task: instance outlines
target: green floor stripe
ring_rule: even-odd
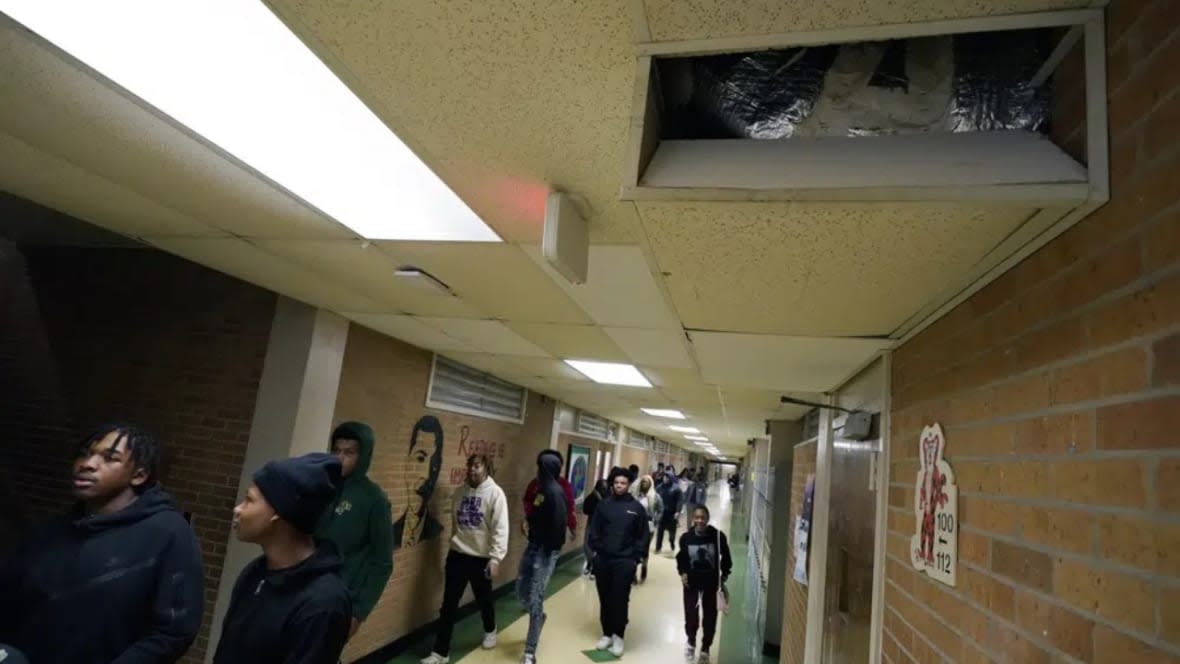
[[[484,636],[480,616],[476,613],[457,622],[454,627],[450,657],[452,662],[458,661],[480,646]],[[583,558],[577,556],[556,567],[546,590],[546,598],[549,598],[581,576]],[[495,606],[496,621],[498,628],[504,628],[526,615],[514,593],[510,592],[496,601]],[[410,645],[405,652],[388,662],[388,664],[417,664],[423,658],[429,655],[434,644],[434,632]]]
[[[616,657],[607,651],[601,651],[594,649],[581,651],[588,659],[594,662],[610,662],[617,661],[621,658]]]

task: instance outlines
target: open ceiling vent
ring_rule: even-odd
[[[628,166],[621,196],[628,200],[997,200],[1069,207],[1106,198],[1106,138],[1104,54],[1102,10],[1083,10],[751,38],[746,45],[730,40],[641,44]],[[1072,117],[1082,104],[1087,144],[1072,156],[1052,130]],[[1054,72],[1071,53],[1083,62],[1084,94],[1065,104],[1071,85],[1058,86]]]

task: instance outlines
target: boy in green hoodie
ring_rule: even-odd
[[[340,459],[344,480],[334,501],[324,513],[316,529],[316,537],[333,541],[343,561],[342,576],[350,592],[353,614],[350,638],[371,612],[381,595],[392,572],[393,537],[390,501],[382,490],[367,477],[375,442],[374,433],[369,425],[359,422],[345,422],[336,427],[331,438],[331,452]]]

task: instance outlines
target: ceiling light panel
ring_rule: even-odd
[[[694,427],[681,426],[677,425],[671,425],[667,428],[681,433],[696,434],[701,434],[700,430]]]
[[[6,14],[365,238],[497,242],[500,238],[384,125],[263,3],[234,0],[208,0],[198,3],[163,3],[150,0],[126,0],[116,3],[69,2],[69,8],[41,0],[7,0],[2,7]],[[216,39],[217,48],[208,48],[210,38]]]
[[[651,384],[633,365],[582,360],[565,359],[567,364],[595,382],[603,384],[619,385],[650,388]]]
[[[684,415],[681,411],[668,409],[644,408],[641,408],[641,411],[648,415],[656,417],[681,420],[685,419]]]

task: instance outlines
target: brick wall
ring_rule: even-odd
[[[202,662],[227,536],[275,302],[271,293],[166,254],[150,250],[42,248],[18,252],[8,243],[0,255],[6,282],[0,312],[0,422],[5,433],[5,458],[14,488],[36,518],[59,513],[71,502],[66,479],[79,436],[104,420],[121,419],[145,426],[163,440],[165,457],[161,482],[191,518],[202,544],[205,564],[206,616],[200,639],[183,661]]]
[[[549,445],[554,413],[554,402],[530,393],[524,425],[426,409],[425,404],[432,354],[354,324],[349,331],[335,413],[337,422],[352,419],[368,422],[376,432],[377,442],[370,477],[384,488],[391,501],[395,521],[405,512],[412,482],[407,456],[412,427],[423,414],[438,416],[444,428],[444,457],[438,484],[430,503],[431,511],[446,528],[440,537],[394,551],[394,571],[380,603],[348,646],[344,658],[347,662],[369,653],[437,618],[443,587],[443,562],[448,548],[451,494],[464,480],[466,454],[485,450],[493,456],[496,468],[495,479],[505,491],[511,510],[510,553],[504,562],[497,585],[513,580],[525,542],[519,531],[523,490],[536,473],[535,456]]]
[[[816,443],[814,441],[796,445],[794,449],[791,485],[791,511],[789,519],[792,531],[788,539],[787,574],[783,613],[784,617],[782,628],[780,661],[786,664],[799,664],[803,662],[807,619],[808,587],[795,580],[793,576],[796,563],[794,527],[797,519],[802,513],[805,487],[809,475],[815,473],[817,448]]]
[[[620,456],[619,465],[626,468],[633,464],[638,466],[640,470],[640,477],[651,472],[651,451],[622,444]]]
[[[1180,206],[1180,153],[1175,133],[1180,112],[1180,2],[1114,0],[1108,22],[1112,176],[1112,201],[898,349],[894,358],[892,448],[884,651],[884,661],[1180,663],[1180,425]],[[917,436],[923,424],[940,421],[947,434],[947,455],[960,486],[959,583],[953,590],[915,573],[909,565],[908,541],[914,530],[913,500]],[[1076,144],[1078,128],[1056,129]]]

